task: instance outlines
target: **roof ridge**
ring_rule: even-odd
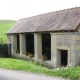
[[[80,7],[76,7],[74,8],[70,8],[62,10],[51,12],[39,15],[33,17],[23,18],[25,19],[21,19],[14,25],[15,26],[11,28],[7,33],[10,33],[8,34],[13,33],[20,33],[35,32],[42,32],[47,31],[45,32],[50,31],[54,31],[52,32],[57,31],[69,31],[67,30],[72,31],[74,30],[75,32],[75,29],[78,30],[77,26],[80,22]]]
[[[59,10],[51,12],[41,14],[29,17],[20,19],[18,20],[22,20],[30,18],[39,16],[52,13],[63,11],[72,9],[79,8],[80,8],[80,7],[73,7],[71,8],[70,8]]]

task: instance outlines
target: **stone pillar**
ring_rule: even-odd
[[[60,64],[59,60],[60,62],[59,58],[60,60],[59,55],[58,53],[59,53],[57,49],[57,41],[56,36],[58,35],[51,33],[51,61],[52,61],[55,68],[59,67]]]
[[[17,35],[13,34],[12,36],[11,45],[11,54],[13,55],[17,49]]]
[[[19,34],[20,38],[20,53],[21,55],[26,52],[26,35],[24,34]]]
[[[35,57],[36,59],[40,59],[42,56],[42,35],[39,33],[34,33],[34,51]]]

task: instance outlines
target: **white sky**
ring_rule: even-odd
[[[18,20],[19,19],[28,17],[37,15],[41,14],[55,11],[59,10],[64,9],[75,7],[80,7],[80,0],[0,0],[0,19],[5,19]]]

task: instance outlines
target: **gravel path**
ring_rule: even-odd
[[[44,75],[32,73],[24,72],[23,71],[11,70],[0,68],[0,80],[69,80],[67,79],[66,79],[58,77],[52,77]]]

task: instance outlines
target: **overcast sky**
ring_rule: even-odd
[[[55,11],[69,8],[76,7],[80,7],[80,0],[0,0],[0,19],[5,19],[18,20],[19,19],[28,17],[37,15],[41,14]]]

